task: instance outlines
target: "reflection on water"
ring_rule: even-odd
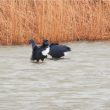
[[[32,63],[29,59],[31,55],[31,46],[20,46],[0,47],[0,110],[110,110],[110,42],[75,42],[67,44],[72,48],[72,52],[64,59],[58,60],[57,61],[49,59],[46,59],[44,63]]]

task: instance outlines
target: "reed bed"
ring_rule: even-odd
[[[42,39],[49,39],[50,42],[63,42],[81,40],[106,40],[110,39],[110,0],[0,0],[0,44],[3,45],[26,44],[29,39],[31,38],[35,39],[38,43],[42,43]]]

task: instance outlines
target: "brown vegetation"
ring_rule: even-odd
[[[10,44],[22,44],[27,43],[28,39],[32,38],[36,39],[39,43],[41,42],[43,38],[46,38],[53,42],[73,41],[74,40],[103,40],[110,39],[110,1],[108,0],[0,0],[0,44],[5,44],[9,45]]]

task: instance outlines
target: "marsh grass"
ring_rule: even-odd
[[[110,39],[110,1],[108,0],[0,0],[0,44],[5,45],[5,44],[9,45],[16,44],[25,44],[31,38],[35,39],[38,43],[42,43],[42,39],[48,38],[50,42],[64,42],[78,40],[106,40]]]

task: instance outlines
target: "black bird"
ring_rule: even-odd
[[[35,61],[39,62],[39,60],[44,61],[45,57],[46,59],[49,52],[49,48],[50,50],[49,46],[43,45],[38,47],[33,39],[31,39],[30,41],[29,39],[29,44],[32,44],[32,55],[31,59],[32,61],[37,60]]]
[[[62,57],[66,55],[70,50],[71,52],[71,48],[67,46],[63,45],[59,45],[58,43],[54,43],[50,44],[50,46],[48,42],[48,40],[44,40],[43,43],[44,46],[48,46],[48,44],[50,47],[49,55],[53,57],[51,58],[57,58],[57,59]]]

